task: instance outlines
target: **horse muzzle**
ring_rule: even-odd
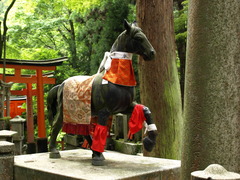
[[[142,55],[144,60],[146,61],[150,61],[155,59],[155,57],[156,53],[154,49],[152,50],[147,53],[143,53],[143,55]]]

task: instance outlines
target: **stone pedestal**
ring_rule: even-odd
[[[6,125],[5,124],[5,120],[2,118],[0,118],[0,130],[4,130]]]
[[[15,145],[15,155],[19,155],[22,154],[23,141],[24,137],[24,124],[26,120],[20,117],[21,116],[16,116],[16,117],[10,120],[11,128],[11,130],[18,132],[18,133],[13,136],[13,141]]]
[[[115,139],[124,139],[126,142],[127,140],[128,127],[127,120],[127,115],[124,115],[120,113],[116,115],[113,118],[114,125],[114,129]]]
[[[111,180],[115,179],[134,180],[180,180],[180,161],[176,160],[172,160],[149,157],[136,156],[132,155],[128,155],[111,151],[104,151],[104,157],[106,158],[105,162],[105,166],[101,166],[96,167],[91,165],[92,154],[91,150],[78,149],[76,150],[69,150],[61,151],[61,159],[49,159],[49,153],[39,153],[28,155],[15,156],[14,163],[14,180],[26,180],[30,179],[43,180],[96,180]]]
[[[12,180],[13,178],[13,174],[14,156],[13,154],[14,150],[14,144],[10,142],[4,141],[0,141],[0,179],[3,180]]]
[[[18,133],[16,131],[4,130],[0,130],[0,141],[4,141],[13,142],[13,136]]]
[[[191,173],[191,180],[224,180],[240,180],[240,174],[235,173],[231,172],[228,172],[225,168],[220,165],[216,164],[211,164],[213,165],[209,165],[205,170],[201,171],[196,171]]]

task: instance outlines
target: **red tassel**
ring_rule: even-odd
[[[143,123],[146,119],[143,111],[144,106],[140,104],[139,104],[135,105],[135,106],[129,121],[129,130],[131,134],[135,134],[136,133],[140,130],[142,129]]]

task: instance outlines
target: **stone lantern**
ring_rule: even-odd
[[[15,145],[15,154],[17,155],[22,154],[23,141],[24,137],[24,124],[26,121],[26,119],[21,118],[23,117],[17,116],[10,120],[11,128],[11,130],[14,131],[19,132],[13,136],[13,141]]]

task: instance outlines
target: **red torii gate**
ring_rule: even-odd
[[[27,142],[30,143],[34,143],[34,126],[33,119],[32,100],[32,96],[37,96],[37,105],[38,109],[37,113],[38,133],[38,138],[46,138],[46,132],[44,112],[44,93],[43,84],[55,84],[56,82],[55,78],[51,78],[48,74],[44,74],[42,70],[56,70],[56,66],[60,65],[67,60],[67,56],[62,58],[46,60],[22,60],[10,59],[6,59],[6,68],[14,69],[14,74],[6,74],[5,79],[6,82],[22,83],[26,83],[27,88],[21,91],[11,91],[12,95],[27,95],[27,131],[28,135]],[[21,72],[22,69],[36,70],[36,75],[22,75]],[[37,84],[37,89],[32,90],[32,86],[33,82]],[[3,68],[3,60],[0,60],[0,68]],[[2,79],[4,75],[0,74],[0,79]]]

